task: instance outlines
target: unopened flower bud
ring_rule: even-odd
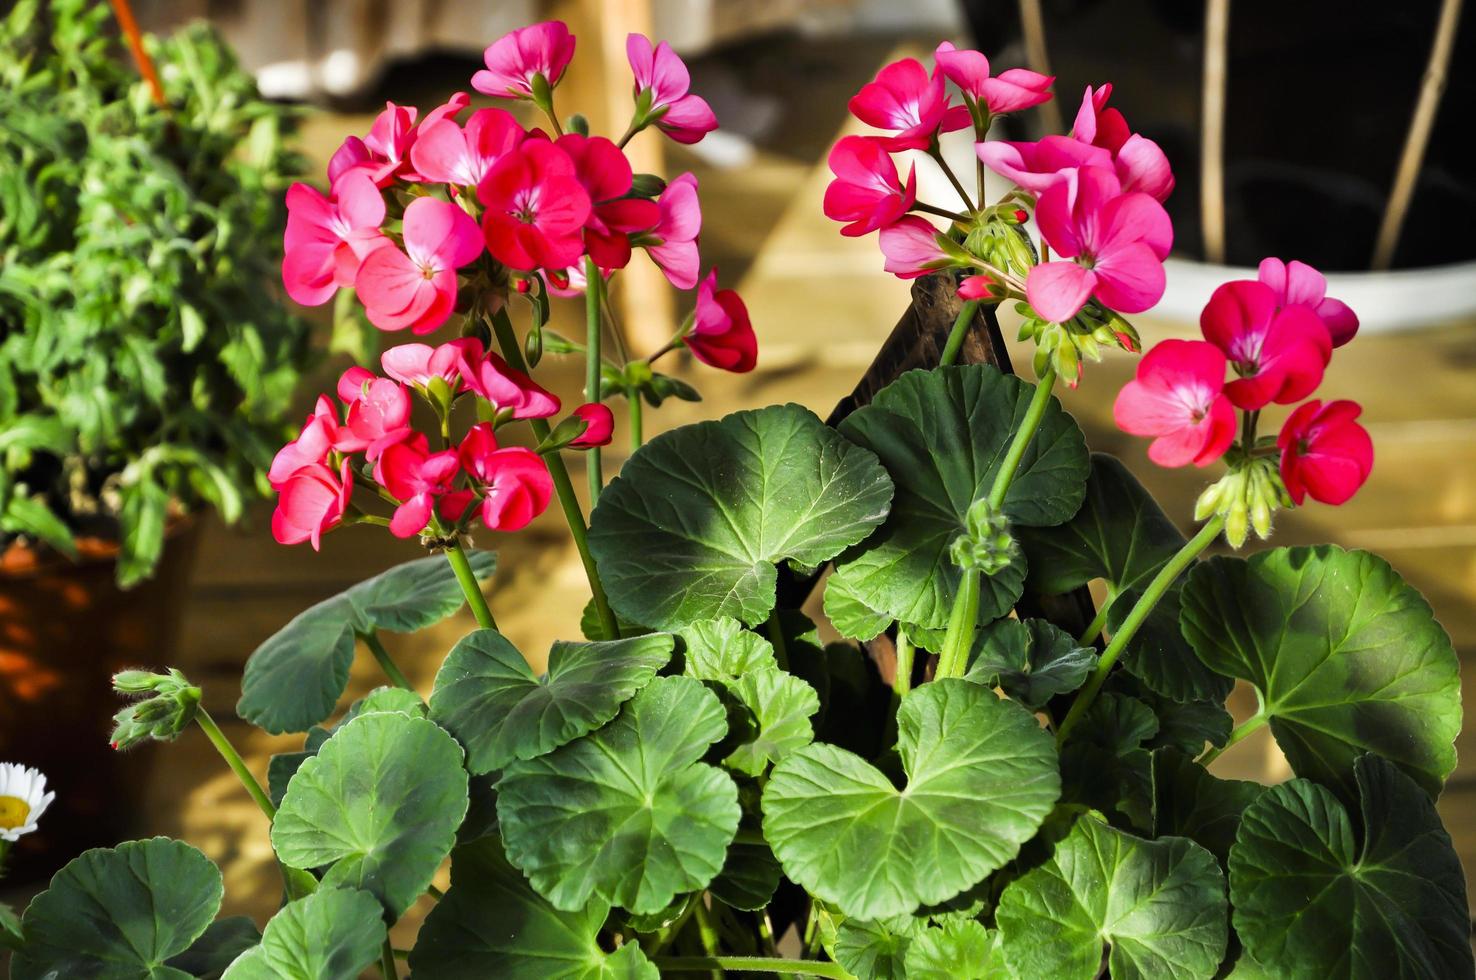
[[[566,121],[565,127],[567,131],[575,133],[582,136],[588,137],[590,130],[587,118],[581,114],[576,113],[570,116]]]
[[[116,715],[111,744],[116,749],[124,749],[147,739],[172,740],[194,720],[201,698],[201,691],[176,669],[170,668],[168,675],[151,674],[141,671],[126,671],[115,677],[115,686],[122,693],[144,693],[152,691],[153,696],[122,709]],[[150,677],[149,686],[142,686],[145,682],[139,675]]]
[[[667,185],[666,181],[657,175],[646,173],[636,173],[632,180],[631,195],[635,197],[653,199],[659,196],[665,189]]]
[[[123,670],[114,675],[112,680],[115,691],[125,694],[141,693],[155,690],[158,684],[169,680],[169,676],[139,669]]]
[[[1029,216],[1025,210],[1021,209],[1015,209],[1012,215],[1016,224],[1023,224],[1028,220]]]
[[[981,498],[972,504],[967,514],[965,532],[955,539],[950,548],[950,555],[954,564],[967,571],[980,571],[992,577],[1011,564],[1018,549],[1005,516],[994,509],[986,498]]]

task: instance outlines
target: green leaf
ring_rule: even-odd
[[[1100,974],[1104,940],[1109,946],[1108,970],[1114,980],[1213,977],[1228,945],[1224,878],[1213,855],[1182,837],[1148,842],[1113,829],[1088,816],[1079,819],[1069,835],[1056,845],[1051,859],[1008,885],[1000,897],[996,915],[1004,958],[1017,975],[1062,980],[1090,980]]]
[[[153,480],[152,475],[145,475],[138,482],[125,485],[120,489],[121,503],[118,515],[120,547],[117,564],[117,580],[121,588],[129,588],[150,576],[162,552],[165,534],[169,501],[168,491]]]
[[[434,723],[391,711],[360,715],[334,734],[312,759],[306,760],[291,781],[270,833],[279,858],[288,866],[306,870],[331,865],[323,878],[324,886],[359,888],[374,894],[394,918],[403,913],[424,891],[453,844],[455,832],[467,810],[468,780],[458,743]]]
[[[614,718],[623,703],[644,687],[670,658],[674,640],[670,634],[650,634],[630,639],[594,642],[554,642],[545,675],[537,676],[513,645],[495,630],[475,630],[456,644],[435,678],[430,716],[458,738],[467,749],[469,770],[476,775],[500,769],[516,759],[532,759],[595,729]]]
[[[343,694],[354,654],[356,635],[379,629],[409,632],[423,629],[459,610],[465,599],[449,565],[442,556],[431,556],[399,565],[306,609],[258,647],[246,664],[236,714],[272,734],[305,730],[329,717]],[[483,579],[495,570],[495,554],[478,550],[469,555],[474,572]]]
[[[187,950],[211,923],[220,907],[223,891],[221,873],[200,851],[182,842],[159,837],[120,844],[117,848],[90,850],[71,861],[53,878],[50,886],[33,900],[23,916],[24,948],[12,958],[11,977],[17,980],[81,976],[111,980],[183,980],[189,975],[166,965],[167,960]]]
[[[219,980],[228,968],[240,955],[260,942],[262,934],[249,916],[231,916],[215,920],[186,951],[170,959],[166,964],[200,980]]]
[[[848,918],[837,927],[834,949],[835,959],[846,971],[857,977],[869,980],[901,980],[906,977],[905,959],[912,942],[924,929],[925,921],[908,915],[899,915],[876,920]]]
[[[18,948],[23,938],[20,918],[7,903],[0,902],[0,947],[12,949]],[[774,882],[777,888],[777,876]]]
[[[1097,656],[1094,650],[1080,647],[1070,635],[1042,619],[1003,619],[978,632],[965,678],[989,686],[999,686],[1013,699],[1032,709],[1040,709],[1054,696],[1074,691],[1082,685],[1096,664]]]
[[[571,911],[559,911],[532,889],[520,873],[508,863],[495,836],[458,848],[452,859],[452,887],[428,915],[409,960],[413,974],[443,980],[485,980],[493,977],[508,980],[659,980],[659,971],[645,959],[637,943],[625,943],[616,954],[604,953],[597,936],[608,915],[609,905],[594,899]]]
[[[1469,977],[1474,973],[1466,890],[1460,862],[1427,794],[1394,765],[1373,755],[1362,755],[1352,764],[1363,825],[1356,831],[1346,809],[1328,789],[1302,778],[1271,788],[1245,810],[1228,865],[1235,926],[1250,960],[1276,976],[1428,978]]]
[[[1120,461],[1106,454],[1093,454],[1085,501],[1071,520],[1056,527],[1021,529],[1018,536],[1030,566],[1026,586],[1034,593],[1063,594],[1097,579],[1105,580],[1116,597],[1109,611],[1109,628],[1116,629],[1163,564],[1183,547],[1186,540],[1153,498]],[[1232,681],[1206,668],[1193,654],[1178,630],[1180,586],[1176,584],[1160,601],[1130,643],[1122,664],[1155,691],[1175,700],[1225,700]]]
[[[1188,756],[1174,749],[1161,749],[1152,754],[1153,812],[1153,836],[1160,837],[1172,835],[1192,839],[1224,862],[1234,842],[1244,809],[1260,797],[1265,787],[1253,782],[1221,779],[1212,775]]]
[[[426,706],[415,692],[395,687],[379,687],[352,703],[349,709],[331,730],[316,726],[309,730],[302,751],[275,754],[268,760],[268,794],[274,805],[279,807],[292,778],[305,760],[313,757],[333,733],[363,713],[378,711],[392,711],[418,718],[426,718]]]
[[[846,580],[833,574],[827,578],[823,598],[823,607],[825,615],[834,629],[841,635],[864,643],[873,639],[890,628],[895,620],[884,613],[880,613],[865,604],[848,586]]]
[[[877,614],[932,630],[945,627],[962,577],[948,554],[952,542],[965,531],[969,506],[989,492],[1016,427],[1022,422],[1035,387],[982,364],[908,372],[878,393],[873,402],[850,415],[839,427],[846,437],[876,453],[897,485],[891,513],[879,532],[838,560],[830,585]],[[1089,464],[1082,435],[1074,422],[1053,399],[1022,460],[1002,509],[1012,525],[1054,525],[1068,519],[1081,504]],[[1021,558],[999,574],[984,578],[979,624],[989,623],[1004,614],[1020,596],[1026,568]]]
[[[722,871],[709,885],[708,889],[715,898],[732,908],[744,911],[753,911],[765,908],[770,903],[782,877],[782,869],[769,847],[764,844],[735,841],[729,845]]]
[[[720,870],[740,819],[736,787],[726,773],[698,761],[725,732],[725,713],[717,697],[699,681],[685,677],[664,677],[651,681],[608,725],[538,758],[511,762],[499,781],[497,810],[509,859],[528,876],[535,889],[558,908],[572,911],[593,898],[639,913],[655,912],[669,904],[677,894],[704,888]]]
[[[684,658],[683,673],[701,680],[730,681],[749,672],[778,667],[772,644],[762,635],[745,629],[737,620],[729,617],[715,620],[693,622],[681,628],[678,633],[682,641]]]
[[[675,629],[692,622],[730,616],[752,625],[765,619],[775,604],[776,564],[788,560],[807,567],[818,566],[865,537],[887,514],[893,484],[872,454],[851,444],[806,409],[793,404],[731,414],[723,419],[685,426],[658,436],[635,453],[604,492],[591,517],[589,541],[612,605],[621,616],[659,628]]]
[[[749,776],[760,777],[770,764],[780,762],[792,752],[812,742],[814,737],[811,719],[819,710],[819,699],[813,688],[803,680],[777,668],[748,672],[730,683],[727,688],[752,712],[757,729],[754,737],[738,746],[724,761],[730,767]]]
[[[1434,797],[1457,763],[1453,743],[1461,723],[1459,662],[1448,636],[1434,618],[1428,603],[1379,556],[1329,546],[1278,548],[1246,559],[1214,558],[1192,571],[1184,590],[1183,631],[1199,656],[1210,668],[1251,682],[1259,689],[1272,732],[1296,774],[1341,788],[1345,799],[1353,799],[1352,760],[1369,751],[1397,763]]]
[[[872,919],[909,913],[922,904],[943,902],[979,881],[1012,858],[1035,833],[1061,792],[1053,742],[1027,710],[974,683],[945,679],[924,685],[906,695],[897,714],[898,752],[909,779],[903,791],[862,758],[830,745],[816,743],[796,751],[773,769],[763,795],[764,832],[789,877],[850,916]]]
[[[223,980],[349,980],[376,962],[387,932],[378,900],[366,891],[326,887],[286,905],[270,919],[258,945],[234,961]]]
[[[1009,980],[1013,977],[1003,960],[998,933],[987,929],[976,921],[964,919],[950,919],[937,928],[929,928],[913,939],[905,957],[905,974],[908,980]]]
[[[1158,721],[1146,704],[1134,698],[1114,693],[1102,693],[1061,748],[1061,769],[1064,789],[1063,800],[1114,815],[1114,823],[1126,823],[1145,831],[1152,825],[1152,794],[1151,755],[1145,747],[1158,731]]]
[[[41,497],[27,497],[16,494],[10,497],[0,517],[0,529],[6,532],[26,535],[43,542],[70,558],[76,558],[76,547],[72,533],[66,525],[46,504]]]

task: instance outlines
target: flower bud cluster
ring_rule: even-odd
[[[952,541],[950,555],[953,564],[966,571],[978,571],[989,576],[995,575],[1011,564],[1018,552],[1018,545],[1010,532],[1009,524],[1004,514],[996,510],[986,498],[980,498],[972,504],[966,516],[965,532]]]
[[[141,670],[124,670],[113,677],[113,686],[118,693],[139,699],[115,714],[111,744],[114,749],[126,749],[149,739],[171,741],[194,721],[201,698],[201,689],[195,686],[177,669],[171,668],[164,674]]]

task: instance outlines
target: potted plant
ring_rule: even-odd
[[[123,664],[167,662],[191,556],[193,515],[211,507],[231,522],[266,488],[265,473],[307,351],[306,323],[273,291],[283,218],[279,194],[300,162],[286,144],[293,122],[260,98],[218,39],[203,26],[148,45],[159,65],[141,79],[110,32],[106,6],[74,0],[25,0],[0,21],[0,215],[0,633],[0,754],[49,770],[66,803],[53,813],[52,841],[69,836],[75,846],[117,839],[120,794],[136,782],[100,756],[95,714],[110,696],[108,677]],[[62,731],[52,727],[62,716],[76,721]]]
[[[1373,450],[1352,403],[1314,398],[1349,324],[1306,299],[1307,269],[1221,285],[1207,302],[1202,340],[1157,343],[1113,403],[1121,427],[1148,438],[1157,465],[1215,467],[1186,537],[1118,460],[1094,454],[1051,392],[1105,346],[1140,346],[1125,316],[1154,305],[1172,230],[1148,147],[1100,156],[1084,141],[1019,161],[1038,185],[993,204],[950,172],[960,201],[919,201],[890,154],[935,148],[940,130],[971,127],[981,142],[995,117],[1050,98],[1048,79],[1018,70],[995,75],[978,52],[948,51],[933,74],[911,59],[889,66],[851,102],[856,115],[887,133],[837,145],[825,209],[854,235],[877,231],[889,270],[930,283],[869,376],[828,425],[798,404],[762,407],[662,432],[605,483],[599,458],[618,398],[636,415],[674,389],[655,367],[676,346],[721,369],[748,370],[757,356],[742,300],[699,275],[693,182],[632,174],[619,147],[653,128],[693,141],[716,125],[668,48],[631,36],[635,114],[619,144],[555,113],[554,91],[575,47],[562,23],[518,30],[489,47],[474,87],[542,110],[549,129],[529,132],[496,107],[464,117],[460,96],[422,116],[396,105],[338,155],[330,196],[294,188],[288,285],[320,303],[349,281],[380,328],[432,330],[464,308],[460,339],[390,347],[377,370],[352,368],[274,464],[277,539],[306,544],[351,523],[381,527],[434,551],[303,611],[247,663],[238,714],[270,732],[306,732],[302,749],[273,757],[263,786],[200,707],[200,690],[179,672],[124,671],[114,739],[126,746],[202,728],[268,816],[287,901],[258,934],[254,923],[218,919],[221,873],[191,845],[159,838],[88,852],[59,874],[14,927],[17,980],[109,968],[120,974],[352,977],[367,969],[432,978],[645,977],[728,971],[826,977],[1127,977],[1472,975],[1464,876],[1431,800],[1453,769],[1461,700],[1455,651],[1425,602],[1379,557],[1323,545],[1202,558],[1209,545],[1269,536],[1278,509],[1346,501],[1368,476]],[[492,556],[466,549],[471,528],[513,533],[557,498],[589,575],[591,602],[544,659],[503,637],[480,585]],[[607,282],[643,248],[697,303],[666,349],[638,360],[602,350]],[[410,686],[379,637],[440,620],[466,600],[479,624],[449,651],[428,693]],[[980,314],[1005,301],[1023,304],[1037,383],[961,358],[990,350]],[[1268,724],[1298,775],[1276,788],[1217,778],[1207,765]],[[552,349],[586,358],[589,403],[568,412],[528,373]],[[546,294],[582,291],[589,329],[579,343],[544,333]],[[390,682],[339,713],[348,667],[361,641]],[[843,641],[827,644],[791,599],[825,566],[824,611]],[[585,522],[563,458],[585,452],[595,506]],[[1236,723],[1223,705],[1236,677],[1258,688],[1261,709]],[[395,949],[386,930],[416,905],[427,912],[412,949]],[[1111,587],[1100,609],[1056,601],[1097,578]],[[885,635],[896,652],[883,677],[855,644]],[[426,401],[440,421],[421,431],[407,421],[412,399]],[[509,445],[502,427],[527,424],[536,448]],[[886,365],[937,361],[886,380]]]

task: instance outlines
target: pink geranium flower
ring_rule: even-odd
[[[1226,359],[1221,350],[1204,341],[1165,340],[1156,346],[1139,362],[1135,379],[1124,386],[1114,403],[1114,418],[1119,428],[1132,435],[1155,437],[1149,448],[1149,458],[1161,466],[1176,467],[1191,463],[1203,467],[1221,457],[1236,438],[1236,414],[1231,402],[1223,393]]]
[[[365,450],[367,460],[375,462],[388,446],[404,441],[413,434],[409,424],[411,405],[409,396],[401,385],[392,380],[375,376],[362,367],[352,367],[342,375],[338,384],[338,395],[347,407],[345,426],[354,441],[350,450],[346,444],[339,447],[351,451]]]
[[[526,134],[511,113],[496,107],[474,111],[463,128],[450,119],[440,119],[421,126],[410,152],[411,164],[423,181],[476,187],[495,163],[521,143]]]
[[[320,549],[321,535],[339,524],[348,508],[352,493],[352,477],[349,460],[345,457],[337,472],[322,463],[316,463],[297,469],[280,489],[277,505],[272,516],[272,533],[278,543],[289,545],[309,541],[315,551]]]
[[[1040,194],[1036,211],[1037,223],[1046,240],[1063,260],[1044,263],[1031,269],[1026,284],[1027,299],[1043,318],[1061,323],[1075,316],[1093,295],[1105,306],[1123,313],[1141,312],[1153,306],[1164,293],[1165,276],[1162,263],[1172,244],[1172,224],[1162,205],[1144,192],[1123,193],[1118,179],[1111,171],[1097,167],[1084,167]]]
[[[400,503],[391,518],[390,530],[395,536],[403,538],[414,536],[425,528],[433,515],[438,500],[452,490],[452,483],[460,470],[459,456],[454,449],[433,453],[427,451],[425,438],[421,436],[414,440],[396,443],[386,449],[375,471],[376,477]]]
[[[1024,110],[1048,101],[1051,97],[1050,87],[1055,78],[1024,69],[1008,69],[996,77],[991,77],[988,58],[978,50],[957,50],[952,43],[945,41],[935,50],[935,61],[947,78],[960,88],[965,97],[986,108],[991,115],[998,115]]]
[[[585,403],[574,409],[573,415],[585,421],[586,427],[582,433],[569,443],[569,448],[582,449],[608,445],[612,437],[614,418],[610,408],[602,403]]]
[[[700,262],[697,241],[701,226],[701,214],[697,191],[697,178],[690,173],[684,173],[669,183],[657,200],[659,218],[654,228],[641,236],[648,253],[673,285],[680,289],[689,289],[696,285]]]
[[[312,465],[324,463],[332,450],[352,451],[353,437],[340,424],[336,407],[327,395],[319,395],[312,414],[307,419],[295,440],[287,443],[276,454],[268,471],[268,483],[279,491],[299,470]]]
[[[658,127],[678,143],[691,144],[698,142],[719,124],[706,100],[689,92],[690,76],[685,65],[665,40],[653,48],[651,41],[643,35],[632,33],[627,37],[627,55],[634,76],[636,97],[639,101],[644,93],[649,93],[650,107],[646,117],[653,119]]]
[[[1111,168],[1113,164],[1110,151],[1064,136],[1050,135],[1037,142],[988,141],[975,144],[976,155],[991,169],[1027,190],[1040,194],[1050,187],[1067,179],[1074,169],[1088,166]]]
[[[714,268],[698,288],[692,328],[682,340],[697,359],[713,367],[737,373],[749,372],[756,365],[757,344],[746,307],[738,293],[731,289],[717,289],[717,272]]]
[[[1204,337],[1223,351],[1241,377],[1227,385],[1226,393],[1237,407],[1253,411],[1273,402],[1287,404],[1306,398],[1320,384],[1333,347],[1327,328],[1309,307],[1291,306],[1278,311],[1275,293],[1270,287],[1255,281],[1235,281],[1218,286],[1201,314],[1201,327]]]
[[[355,285],[369,320],[382,330],[412,329],[415,333],[428,333],[443,323],[454,310],[457,292],[457,270],[481,255],[483,240],[475,221],[458,206],[428,196],[413,200],[405,210],[402,223],[404,248],[383,247],[370,254],[358,272]]]
[[[461,369],[463,363],[479,364],[483,356],[483,346],[477,338],[459,338],[435,347],[419,343],[404,344],[385,350],[381,356],[381,366],[389,377],[402,383],[425,388],[438,379],[448,385],[453,393],[462,386]]]
[[[527,375],[512,368],[497,354],[488,351],[480,360],[464,357],[459,370],[467,390],[488,401],[496,412],[506,411],[514,419],[545,418],[556,414],[561,407],[558,398],[540,386]]]
[[[905,186],[900,180],[896,167],[879,137],[847,136],[840,139],[829,154],[828,163],[836,178],[828,185],[824,198],[824,214],[832,219],[850,223],[840,230],[844,236],[857,237],[896,222],[911,209],[916,199],[916,180],[915,165],[909,172]]]
[[[327,174],[330,185],[337,183],[340,177],[351,170],[360,169],[367,171],[372,179],[378,167],[373,155],[360,137],[351,135],[346,138],[330,159],[327,168]]]
[[[492,425],[480,422],[468,431],[459,449],[461,464],[472,479],[476,491],[461,491],[448,496],[442,506],[442,513],[454,521],[461,520],[479,492],[482,496],[481,515],[485,527],[495,531],[515,531],[525,526],[547,508],[553,493],[553,483],[544,460],[534,452],[520,447],[499,448]]]
[[[556,145],[567,153],[574,164],[576,176],[593,203],[584,227],[584,242],[586,250],[600,268],[607,271],[628,265],[631,253],[630,233],[653,227],[660,219],[660,209],[655,202],[627,197],[633,184],[633,168],[624,153],[611,141],[602,137],[587,137],[571,133],[558,138]]]
[[[301,305],[314,306],[327,302],[341,286],[353,285],[361,264],[368,255],[388,242],[379,229],[385,219],[385,203],[379,191],[368,177],[360,173],[348,173],[335,185],[333,198],[325,198],[315,189],[303,183],[294,183],[287,192],[288,219],[284,237],[283,284],[289,296]]]
[[[907,58],[887,65],[849,101],[849,110],[860,120],[879,129],[895,131],[895,135],[883,139],[888,150],[928,149],[940,132],[951,132],[971,125],[968,110],[962,106],[950,106],[942,73],[935,70],[931,76],[917,59]]]
[[[884,270],[904,279],[917,278],[933,271],[955,265],[954,260],[940,243],[941,233],[927,220],[918,216],[908,215],[881,230],[879,244],[885,258]]]
[[[1172,192],[1175,182],[1168,159],[1156,142],[1132,132],[1120,110],[1106,106],[1113,88],[1109,82],[1094,90],[1087,87],[1073,127],[1073,136],[1078,140],[1108,150],[1112,155],[1115,169],[1125,190],[1148,193],[1161,202]]]
[[[495,97],[532,99],[534,75],[542,75],[550,88],[557,85],[573,56],[576,41],[562,21],[549,21],[514,30],[490,45],[484,52],[485,70],[479,70],[472,76],[471,85],[478,91]]]
[[[508,267],[528,271],[539,268],[560,269],[573,264],[585,251],[580,233],[591,212],[591,199],[577,177],[574,162],[565,150],[546,140],[529,140],[497,162],[478,187],[478,198],[486,208],[482,224],[489,252]]]
[[[1363,409],[1355,401],[1341,400],[1326,404],[1314,399],[1296,409],[1283,425],[1276,444],[1282,451],[1280,472],[1291,498],[1300,505],[1308,494],[1322,503],[1339,505],[1351,498],[1367,479],[1373,464],[1373,444],[1368,432],[1355,421]]]
[[[1346,344],[1356,335],[1360,323],[1355,313],[1344,302],[1326,296],[1326,278],[1315,269],[1297,260],[1286,263],[1277,258],[1265,258],[1259,265],[1258,280],[1272,289],[1278,307],[1304,306],[1313,310],[1328,328],[1334,348]]]

